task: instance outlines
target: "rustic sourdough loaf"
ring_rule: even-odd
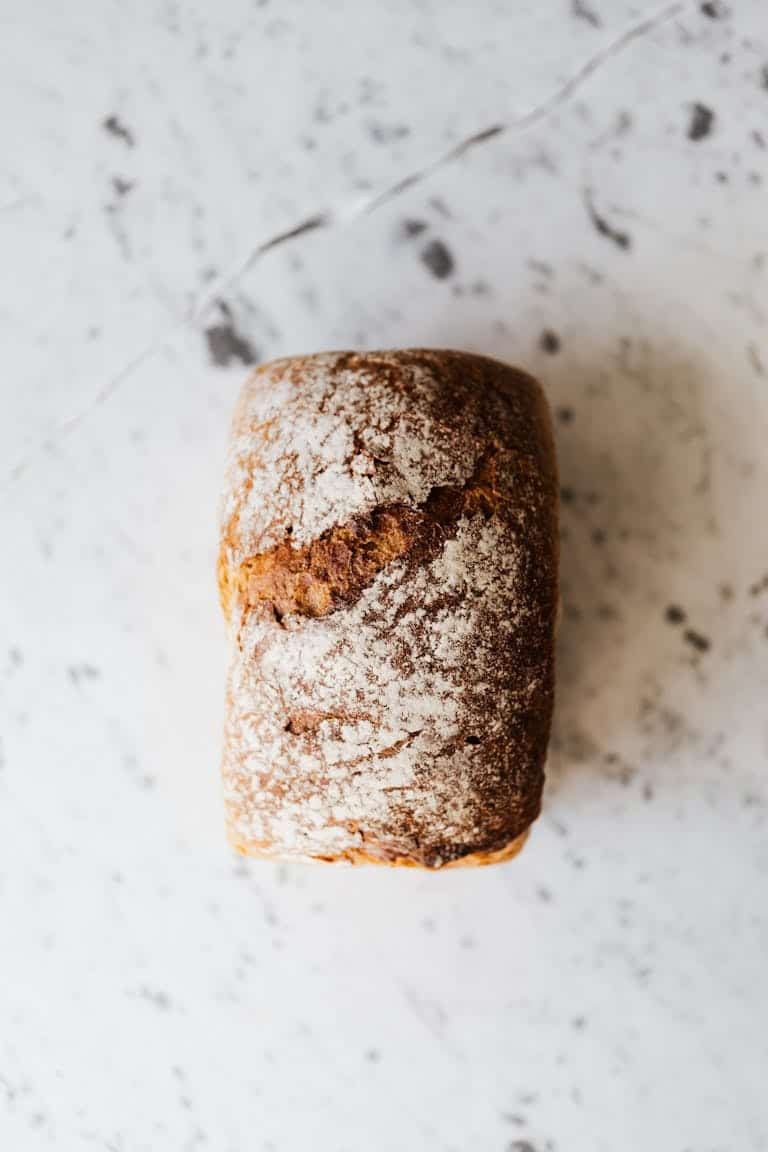
[[[539,809],[553,698],[553,637],[557,602],[557,482],[549,413],[539,385],[527,375],[492,360],[457,352],[413,350],[375,353],[331,353],[276,361],[259,368],[245,385],[236,412],[222,508],[219,584],[231,640],[223,775],[229,839],[248,855],[421,866],[489,863],[515,855]]]

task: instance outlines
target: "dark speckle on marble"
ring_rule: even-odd
[[[102,121],[102,126],[105,131],[114,138],[121,141],[128,147],[133,147],[135,143],[135,137],[133,133],[116,114],[111,114]]]
[[[747,349],[747,354],[751,365],[757,375],[764,376],[768,374],[766,367],[763,362],[758,348],[755,343],[750,342]]]
[[[317,102],[313,111],[313,119],[316,124],[325,124],[331,122],[332,116],[325,97],[321,97]]]
[[[365,1051],[364,1056],[366,1061],[373,1064],[379,1063],[381,1059],[381,1052],[375,1048],[370,1048]]]
[[[629,250],[632,242],[629,233],[611,224],[596,208],[588,189],[585,193],[585,203],[589,217],[597,233],[610,241],[619,248],[623,250]]]
[[[559,406],[556,411],[556,417],[559,423],[564,425],[568,425],[574,423],[575,415],[573,408],[569,406]]]
[[[684,631],[684,638],[688,644],[698,652],[707,652],[711,646],[711,642],[708,637],[697,631],[689,628]]]
[[[554,355],[560,351],[561,343],[559,336],[551,329],[545,329],[541,334],[539,344],[542,351],[550,355]]]
[[[749,589],[750,596],[756,597],[764,592],[768,591],[768,573],[767,573],[752,584]]]
[[[761,86],[764,91],[768,92],[768,62],[762,66],[761,70],[760,77]]]
[[[605,766],[605,774],[607,778],[619,782],[622,786],[627,787],[632,783],[636,776],[637,770],[634,766],[625,760],[615,752],[609,752],[603,755],[603,762]]]
[[[244,366],[250,366],[256,363],[258,358],[254,348],[246,338],[237,332],[231,323],[221,323],[206,328],[205,333],[210,358],[212,363],[218,367],[226,367],[234,360],[238,361]]]
[[[762,807],[764,802],[763,797],[759,792],[751,791],[745,793],[742,797],[742,804],[744,808]]]
[[[77,685],[83,681],[91,681],[101,678],[101,673],[98,667],[85,662],[77,665],[72,665],[67,668],[67,676],[71,683]]]
[[[126,196],[135,186],[135,182],[119,176],[112,177],[112,185],[115,192],[118,197]]]
[[[402,221],[401,230],[402,236],[408,239],[412,238],[421,234],[426,230],[428,226],[426,222],[422,220],[413,218],[408,218]]]
[[[437,238],[428,242],[420,254],[421,261],[432,275],[437,279],[447,279],[454,270],[455,264],[453,256],[450,250],[444,242]]]
[[[411,133],[408,125],[403,123],[386,124],[378,121],[370,121],[366,123],[366,131],[371,141],[376,144],[388,145],[406,137]]]
[[[706,138],[712,133],[715,121],[715,113],[709,106],[697,101],[691,107],[687,134],[689,139],[694,142],[698,142]]]
[[[601,27],[602,23],[599,15],[593,6],[585,2],[585,0],[572,0],[571,7],[571,13],[573,17],[582,21],[595,28]]]
[[[708,18],[714,20],[718,20],[725,19],[728,14],[728,10],[724,3],[719,0],[708,0],[700,4],[700,9],[703,15]]]
[[[451,213],[445,201],[440,196],[431,196],[429,202],[430,206],[434,209],[435,212],[447,219],[451,217]]]
[[[665,618],[668,623],[676,625],[682,624],[686,619],[686,613],[681,607],[675,604],[670,604],[666,609],[665,614]]]
[[[551,279],[554,275],[554,271],[551,264],[542,260],[532,258],[528,260],[528,266],[537,276],[545,280]]]
[[[170,1011],[172,1004],[170,997],[166,992],[160,989],[153,988],[147,985],[142,985],[138,991],[139,996],[160,1011]]]
[[[210,359],[216,367],[226,367],[234,360],[246,367],[251,366],[259,361],[259,354],[249,339],[237,329],[233,312],[224,301],[219,301],[218,305],[221,316],[220,322],[209,326],[204,330]]]
[[[526,1139],[517,1139],[507,1143],[507,1152],[537,1152],[536,1146]]]

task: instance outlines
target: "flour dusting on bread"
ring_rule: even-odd
[[[416,351],[399,353],[333,354],[277,362],[258,371],[246,385],[237,411],[222,512],[220,576],[231,641],[223,775],[230,837],[241,849],[259,854],[422,864],[431,867],[499,851],[522,835],[538,812],[552,700],[552,635],[556,602],[555,477],[548,414],[537,384],[496,362],[455,353]]]

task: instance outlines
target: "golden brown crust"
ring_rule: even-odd
[[[495,361],[460,353],[417,350],[397,353],[329,354],[266,365],[246,388],[235,423],[235,444],[222,525],[219,577],[222,602],[233,640],[224,771],[230,840],[245,854],[435,868],[490,863],[516,855],[539,809],[553,696],[553,636],[557,602],[556,474],[550,417],[541,390],[531,378]]]
[[[409,856],[396,856],[388,858],[370,853],[360,849],[351,849],[342,854],[329,856],[310,856],[307,861],[326,863],[343,863],[356,866],[367,865],[390,867],[405,867],[430,871],[437,871],[436,866]],[[530,830],[525,831],[502,847],[492,851],[480,851],[448,861],[440,866],[440,870],[447,868],[487,866],[511,860],[521,852],[528,839]],[[269,860],[282,859],[267,844],[237,840],[229,832],[228,837],[231,845],[239,854],[252,858]]]

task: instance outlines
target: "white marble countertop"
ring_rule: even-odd
[[[757,1152],[768,1148],[768,102],[768,13],[764,0],[682,3],[663,10],[625,0],[228,1],[3,1],[0,5],[0,509],[0,1148],[5,1152],[305,1152],[641,1152]],[[545,810],[521,859],[504,867],[439,875],[281,866],[234,859],[224,844],[217,777],[225,642],[214,587],[216,510],[229,415],[249,362],[292,352],[427,344],[469,348],[538,372],[555,408],[562,473],[564,605],[556,718]],[[269,248],[269,240],[319,217],[319,227]]]

